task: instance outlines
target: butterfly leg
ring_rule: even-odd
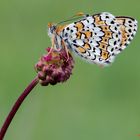
[[[67,61],[69,60],[69,51],[63,39],[62,41],[62,45],[64,48],[66,52],[67,58],[66,62]]]
[[[53,51],[55,43],[55,36],[53,34],[51,41],[52,45],[49,52],[48,51],[48,55]]]

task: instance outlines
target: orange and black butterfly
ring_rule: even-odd
[[[115,57],[127,47],[130,42],[131,42],[135,35],[137,30],[137,21],[134,19],[130,17],[122,16],[115,16],[110,13],[106,12],[101,13],[92,15],[83,15],[79,17],[81,18],[72,23],[66,25],[54,24],[49,24],[49,29],[48,33],[52,40],[52,44],[56,49],[60,49],[61,47],[65,47],[76,54],[89,62],[98,64],[99,65],[104,66],[108,65],[113,62]]]

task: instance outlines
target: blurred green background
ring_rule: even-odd
[[[140,53],[140,43],[139,39],[140,35],[138,31],[136,36],[132,42],[126,50],[118,56],[115,62],[112,66],[105,68],[101,68],[96,65],[89,64],[76,57],[75,60],[75,66],[72,77],[65,83],[54,86],[42,87],[39,85],[35,88],[22,105],[15,117],[5,137],[5,140],[139,140],[140,128]],[[105,11],[110,12],[115,15],[120,15],[131,16],[140,21],[140,15],[139,10],[140,0],[101,0],[87,0],[83,1],[77,0],[60,0],[56,1],[48,0],[1,0],[0,3],[0,127],[16,99],[28,84],[36,75],[34,68],[34,65],[38,60],[41,55],[45,53],[45,48],[50,46],[50,40],[47,34],[47,23],[51,21],[56,22],[60,21],[69,17],[80,11],[91,14]]]

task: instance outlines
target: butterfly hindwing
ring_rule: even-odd
[[[105,12],[104,13],[98,14],[91,16],[86,17],[78,21],[68,25],[64,28],[62,33],[62,37],[68,45],[76,54],[80,56],[87,61],[101,65],[108,65],[108,64],[112,63],[116,55],[122,51],[130,42],[133,38],[136,32],[137,28],[137,24],[136,20],[133,19],[128,17],[116,17],[109,13]]]
[[[120,29],[122,36],[121,42],[120,49],[121,50],[125,49],[127,46],[131,41],[134,37],[136,33],[137,29],[137,21],[134,19],[130,17],[126,17],[121,16],[117,17],[116,18],[116,23],[117,21],[120,25]]]

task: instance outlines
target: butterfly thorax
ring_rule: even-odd
[[[48,30],[48,34],[52,41],[53,46],[54,44],[55,49],[59,50],[60,49],[65,46],[64,45],[64,43],[63,45],[64,41],[61,35],[62,31],[65,27],[67,25],[57,25],[49,23],[48,26],[49,27]]]

